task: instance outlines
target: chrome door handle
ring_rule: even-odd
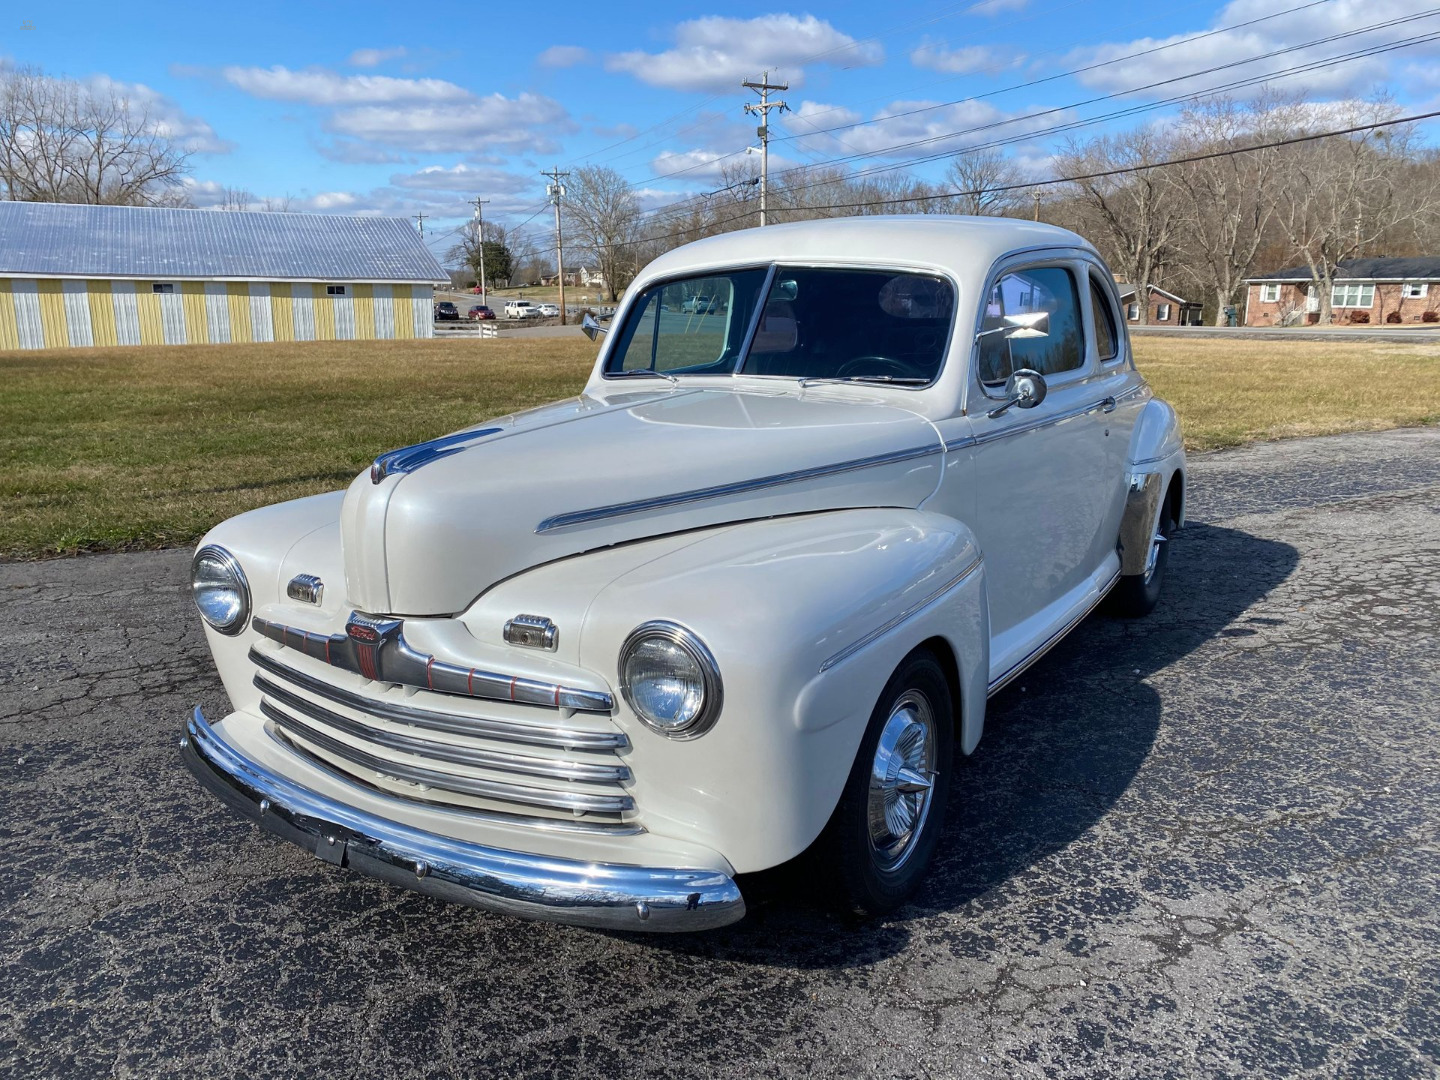
[[[1117,401],[1115,397],[1111,396],[1104,399],[1099,403],[1102,411],[1106,413],[1113,412],[1117,406]]]

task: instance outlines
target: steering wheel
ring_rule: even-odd
[[[836,373],[837,377],[885,375],[893,375],[898,378],[913,377],[915,373],[911,366],[905,362],[884,356],[872,355],[852,358],[840,366]]]

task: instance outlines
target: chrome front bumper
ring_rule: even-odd
[[[202,784],[235,810],[325,861],[439,898],[520,917],[591,927],[653,932],[702,931],[735,922],[745,914],[745,903],[733,879],[717,870],[649,868],[611,863],[586,863],[494,848],[445,837],[362,811],[308,789],[241,754],[221,739],[197,706],[181,740],[182,759]]]

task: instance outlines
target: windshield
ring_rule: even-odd
[[[956,301],[952,285],[940,276],[883,270],[781,266],[770,277],[767,268],[750,268],[670,281],[647,289],[630,309],[605,366],[607,376],[654,371],[669,376],[731,374],[736,373],[804,379],[850,379],[920,385],[931,383],[942,368]],[[768,277],[769,285],[757,322],[755,315]]]

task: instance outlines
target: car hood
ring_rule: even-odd
[[[615,544],[741,520],[853,507],[917,506],[934,492],[943,466],[943,444],[930,422],[904,409],[873,402],[844,401],[815,390],[776,392],[669,389],[603,398],[583,397],[520,414],[385,456],[347,490],[340,519],[348,601],[363,611],[410,616],[461,612],[490,586],[533,566]]]

